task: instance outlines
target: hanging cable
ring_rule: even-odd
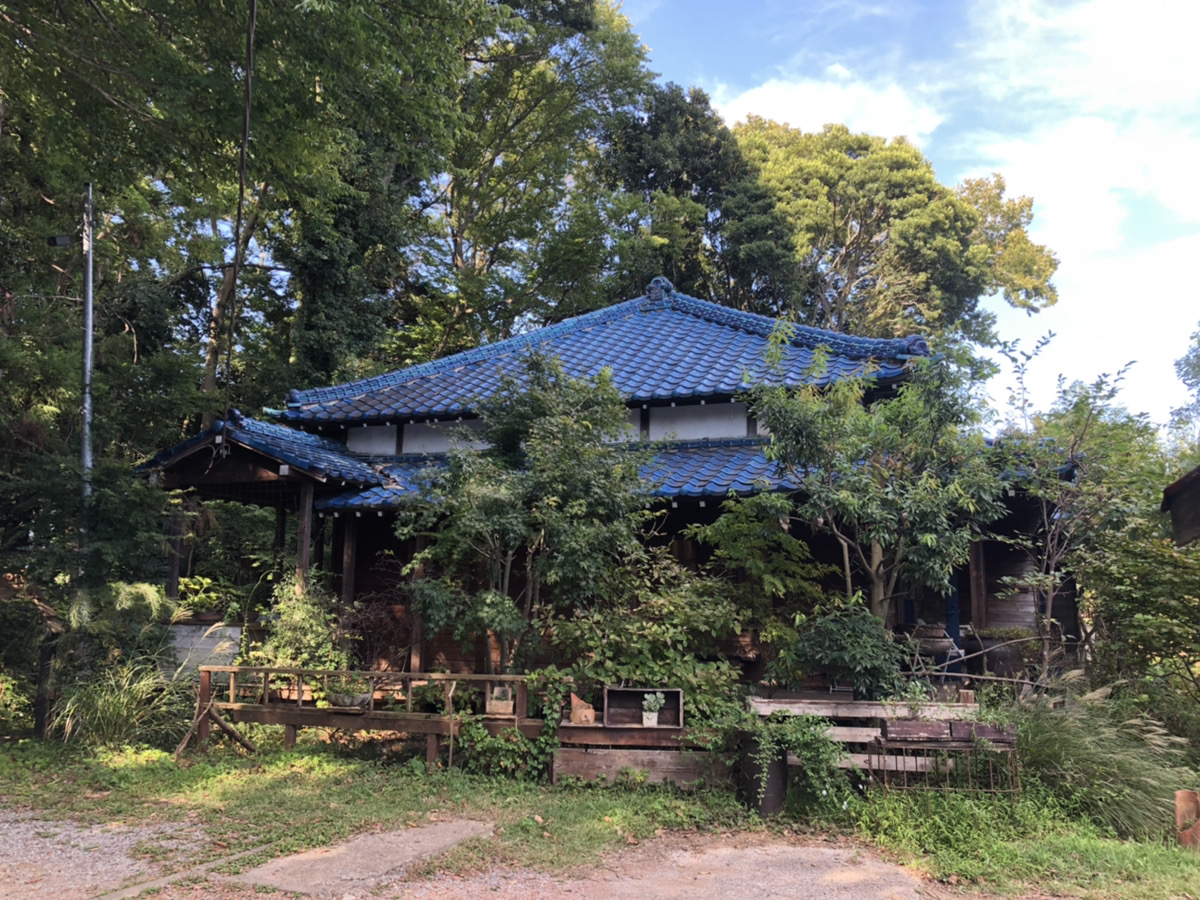
[[[242,263],[242,234],[252,91],[253,63],[253,48],[257,9],[257,0],[249,0],[249,11],[246,34],[246,53],[243,112],[238,181],[238,195],[234,233],[234,253],[227,313],[228,323],[227,331],[225,400],[222,418],[222,436],[227,432],[233,374],[232,361],[234,338],[237,287]],[[222,453],[228,453],[228,440],[221,440]]]

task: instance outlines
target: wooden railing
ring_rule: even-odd
[[[527,675],[506,675],[301,669],[237,666],[202,666],[200,672],[196,733],[201,746],[208,740],[210,719],[221,725],[220,714],[227,713],[234,721],[284,725],[286,746],[293,747],[298,727],[319,727],[391,731],[427,735],[427,757],[436,758],[439,737],[456,734],[455,693],[461,684],[483,688],[485,698],[491,696],[493,687],[509,686],[513,703],[512,713],[483,715],[485,727],[494,732],[513,726],[532,736],[539,732],[542,721],[528,718],[528,694]],[[359,686],[360,703],[338,706],[330,702],[345,682]],[[441,712],[423,712],[415,690],[424,687],[433,688],[434,697],[444,704]]]

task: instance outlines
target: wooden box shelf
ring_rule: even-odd
[[[658,688],[637,688],[606,686],[603,691],[603,725],[607,727],[632,727],[642,728],[643,699],[645,695],[659,691],[665,696],[665,704],[659,712],[659,728],[682,728],[684,723],[683,718],[683,693],[682,689]]]

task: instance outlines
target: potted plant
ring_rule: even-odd
[[[330,706],[337,708],[356,709],[366,707],[369,703],[373,694],[371,687],[367,680],[360,677],[345,676],[326,679],[326,698]]]
[[[814,797],[827,795],[838,772],[838,765],[843,755],[842,748],[828,736],[829,721],[818,717],[777,711],[767,716],[749,715],[739,733],[739,794],[744,802],[761,816],[773,815],[783,808],[788,788],[788,754],[798,756],[796,785],[799,790]]]
[[[642,704],[643,711],[642,716],[642,727],[658,727],[659,713],[666,701],[663,691],[648,691],[643,695]]]

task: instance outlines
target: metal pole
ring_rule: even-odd
[[[81,442],[82,494],[86,527],[86,517],[92,493],[92,480],[93,460],[91,443],[93,414],[92,387],[93,363],[93,207],[92,184],[87,182],[82,238],[85,258],[82,376],[82,419]]]

